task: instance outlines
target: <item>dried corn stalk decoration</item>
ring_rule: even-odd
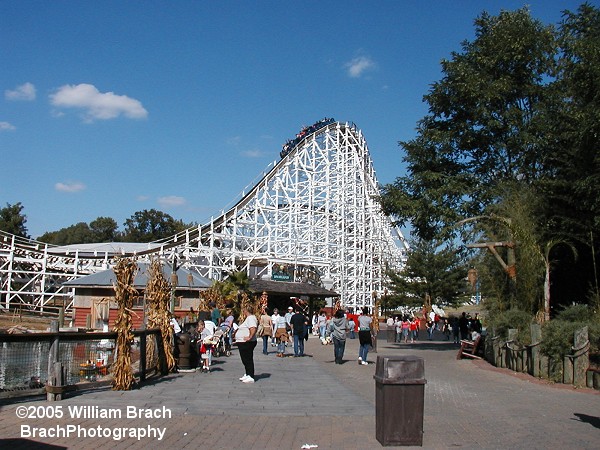
[[[241,299],[239,305],[240,310],[239,319],[238,319],[240,324],[241,323],[245,320],[247,316],[246,314],[246,310],[249,306],[250,307],[255,311],[256,311],[256,302],[251,299],[246,292],[242,292],[241,295]]]
[[[267,292],[263,292],[259,300],[258,301],[258,309],[255,310],[258,311],[260,315],[267,314],[268,300],[268,296]]]
[[[379,308],[380,304],[379,300],[376,300],[374,306],[373,305],[372,318],[372,326],[375,336],[379,331]]]
[[[309,305],[307,301],[296,297],[294,300],[295,308],[299,310],[304,316],[308,317],[309,315]]]
[[[132,319],[131,314],[134,300],[138,294],[137,290],[133,286],[134,278],[137,271],[137,264],[132,260],[127,258],[123,258],[118,260],[113,270],[116,276],[116,282],[114,286],[115,292],[115,299],[119,307],[118,316],[113,330],[117,332],[116,348],[117,356],[113,371],[112,390],[130,390],[135,380],[131,362],[131,347],[134,337],[132,333]]]
[[[342,309],[341,298],[340,300],[339,296],[334,305],[333,311],[334,313]]]
[[[146,288],[146,300],[149,307],[148,316],[148,328],[159,328],[161,332],[162,340],[167,366],[169,371],[173,371],[176,365],[173,353],[172,345],[173,339],[173,329],[170,324],[171,313],[170,312],[170,298],[172,286],[166,279],[162,271],[162,264],[155,258],[150,264],[148,282]],[[149,340],[147,344],[148,354],[154,355],[154,340]]]

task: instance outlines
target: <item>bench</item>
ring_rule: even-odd
[[[461,346],[459,350],[457,355],[457,359],[461,359],[465,357],[476,359],[483,359],[478,354],[479,348],[482,341],[482,337],[480,334],[474,341],[464,340],[460,341]]]

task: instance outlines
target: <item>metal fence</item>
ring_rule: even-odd
[[[50,368],[55,362],[60,362],[64,368],[65,376],[64,384],[71,389],[81,389],[98,384],[109,384],[112,379],[112,372],[116,354],[115,349],[117,333],[53,332],[49,333],[0,334],[0,398],[43,393],[48,382]],[[144,381],[147,375],[154,373],[165,373],[164,353],[160,329],[135,331],[131,354],[132,368],[139,380]]]

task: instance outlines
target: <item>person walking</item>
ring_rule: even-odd
[[[410,332],[409,330],[411,343],[415,343],[414,342],[417,338],[418,323],[418,319],[413,317],[410,321]]]
[[[277,345],[276,340],[275,334],[276,324],[278,320],[279,316],[279,313],[278,308],[274,308],[273,313],[271,317],[272,327],[273,333],[271,339],[271,346],[275,347]]]
[[[292,329],[294,352],[294,357],[300,357],[304,356],[304,346],[305,328],[307,325],[307,318],[296,307],[295,311],[290,320],[290,324]]]
[[[350,339],[355,339],[355,330],[356,324],[352,317],[351,316],[348,322],[349,335]]]
[[[360,345],[359,350],[358,365],[368,365],[367,358],[369,348],[372,344],[371,332],[371,328],[372,318],[368,314],[368,308],[363,306],[362,313],[358,318],[359,330],[359,343]]]
[[[404,343],[408,343],[408,339],[410,330],[410,322],[408,316],[404,316],[401,326],[403,339]]]
[[[259,320],[259,327],[261,330],[260,337],[262,337],[263,343],[263,354],[268,356],[268,345],[269,339],[273,334],[273,328],[271,318],[265,311],[261,316]]]
[[[255,348],[257,344],[256,331],[257,333],[258,322],[252,305],[247,305],[242,312],[246,317],[244,321],[239,326],[235,333],[235,342],[238,346],[240,357],[245,369],[245,374],[239,380],[245,383],[255,383],[255,372],[253,354]]]
[[[285,345],[288,341],[287,325],[285,317],[278,314],[273,324],[274,335],[276,339],[277,345],[277,357],[284,357],[285,353]]]
[[[325,336],[326,329],[327,319],[325,312],[326,311],[321,311],[321,312],[317,320],[317,324],[319,331],[319,335],[322,340]]]
[[[453,343],[457,343],[456,344],[460,343],[459,334],[459,320],[457,317],[453,316],[451,319],[451,323],[453,339]]]
[[[346,340],[346,334],[348,330],[348,320],[344,317],[344,313],[342,310],[338,310],[334,315],[329,329],[334,345],[334,356],[336,364],[342,364]]]
[[[458,321],[458,327],[460,332],[460,336],[461,340],[468,340],[469,338],[468,334],[469,330],[469,322],[465,312],[462,312],[462,313]]]

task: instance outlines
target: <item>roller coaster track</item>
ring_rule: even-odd
[[[407,245],[401,232],[381,210],[376,200],[379,187],[366,142],[360,130],[348,123],[334,122],[304,137],[281,159],[271,164],[267,169],[233,205],[206,223],[186,230],[161,241],[137,245],[134,252],[129,245],[115,243],[111,249],[86,245],[58,247],[0,232],[0,308],[27,308],[42,311],[50,306],[64,306],[68,311],[72,306],[74,292],[62,286],[65,281],[112,267],[117,257],[126,256],[146,260],[156,257],[197,270],[201,275],[220,281],[233,270],[243,270],[251,277],[271,278],[274,273],[285,271],[296,281],[304,281],[330,288],[341,294],[342,304],[349,307],[371,306],[377,297],[383,294],[386,282],[385,268],[400,269],[405,261]]]

